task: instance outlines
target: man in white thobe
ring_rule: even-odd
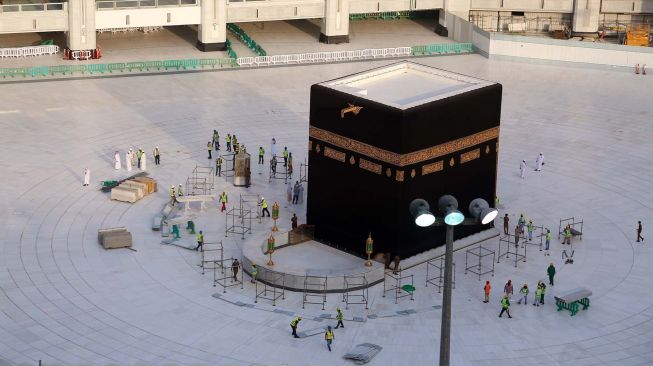
[[[131,154],[128,150],[125,155],[125,162],[127,171],[131,171],[132,169],[131,158]]]
[[[116,170],[120,170],[121,168],[121,162],[120,155],[118,151],[116,151],[115,154],[114,159],[115,157],[114,167]]]
[[[272,138],[271,143],[271,147],[270,152],[272,157],[276,156],[276,139],[274,138]]]
[[[83,186],[88,186],[90,183],[90,170],[87,168],[85,168],[84,175],[84,179]]]
[[[526,164],[525,160],[522,160],[521,164],[520,162],[520,176],[523,180],[525,177],[526,168]]]
[[[141,160],[140,162],[141,166],[141,170],[145,171],[146,169],[146,154],[143,150],[142,153]]]
[[[540,153],[537,158],[536,161],[536,167],[535,171],[541,171],[542,167],[542,166],[544,163],[544,158],[542,153]]]

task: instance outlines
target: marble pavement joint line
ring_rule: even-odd
[[[260,310],[285,315],[292,317],[297,316],[301,316],[305,318],[320,322],[327,319],[335,320],[335,316],[332,314],[324,313],[318,316],[300,314],[293,311],[279,308],[270,310],[253,304],[245,303],[241,301],[233,301],[226,298],[221,294],[216,293],[211,296],[237,306]],[[440,304],[425,308],[413,309],[405,309],[394,311],[381,312],[376,314],[371,314],[367,315],[367,319],[359,316],[345,317],[345,320],[356,322],[365,322],[369,319],[386,318],[391,317],[406,316],[441,309]]]

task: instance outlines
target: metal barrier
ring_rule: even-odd
[[[38,46],[34,46],[13,48],[4,48],[0,49],[0,57],[20,57],[33,56],[50,55],[58,53],[60,49],[58,45],[42,45]]]
[[[96,10],[103,10],[126,9],[143,8],[171,7],[194,6],[198,6],[198,0],[101,0],[96,2]]]

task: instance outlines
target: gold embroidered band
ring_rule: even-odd
[[[479,144],[495,139],[499,138],[499,127],[495,127],[458,139],[428,148],[405,154],[400,154],[389,151],[355,140],[315,127],[310,127],[309,132],[309,136],[346,150],[354,152],[377,160],[397,166],[405,166],[419,163],[472,147]]]

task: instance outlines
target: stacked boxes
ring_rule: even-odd
[[[136,178],[123,181],[116,187],[112,188],[111,193],[111,199],[126,202],[134,203],[149,194],[157,190],[156,183],[153,179],[145,177],[136,177]]]

